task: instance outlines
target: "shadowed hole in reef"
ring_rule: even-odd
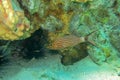
[[[4,57],[3,57],[1,58],[0,59],[0,66],[4,65],[10,61]]]
[[[24,54],[23,52],[23,57],[27,59],[37,58],[45,56],[44,55],[44,53],[48,50],[44,47],[44,43],[45,45],[47,41],[47,36],[48,38],[47,33],[48,35],[47,31],[41,29],[37,30],[37,31],[33,33],[31,37],[24,40],[22,44],[24,44],[21,46],[25,47],[23,49]]]
[[[32,36],[24,40],[7,41],[1,40],[0,41],[0,65],[6,64],[11,62],[12,61],[24,59],[29,59],[27,60],[31,59],[30,60],[33,58],[37,58],[35,59],[45,57],[46,54],[44,53],[48,53],[49,51],[50,55],[58,54],[59,51],[51,51],[47,49],[46,49],[44,45],[47,44],[48,40],[47,42],[48,35],[48,31],[40,29],[36,31],[32,34]],[[9,43],[8,45],[6,44]]]
[[[8,45],[9,41],[4,40],[6,41],[2,40],[0,40],[0,66],[1,66],[8,63],[9,61],[9,59],[7,57],[8,54],[10,54],[10,49],[8,49]]]

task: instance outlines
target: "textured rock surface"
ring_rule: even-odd
[[[120,58],[120,41],[119,43],[120,37],[120,26],[115,26],[117,27],[114,27],[112,31],[111,31],[109,35],[111,44],[116,48],[117,51],[118,49],[119,53],[118,54]]]

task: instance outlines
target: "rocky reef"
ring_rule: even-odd
[[[75,62],[80,60],[88,55],[89,55],[94,62],[100,65],[104,63],[108,63],[115,66],[120,67],[120,42],[119,44],[120,36],[120,22],[119,24],[120,18],[120,0],[58,0],[14,0],[8,1],[10,0],[5,0],[10,5],[9,10],[11,10],[11,13],[8,13],[3,10],[8,10],[4,5],[4,0],[1,0],[0,7],[2,10],[0,14],[2,14],[0,17],[2,17],[0,21],[1,21],[1,28],[2,32],[0,32],[0,38],[6,40],[17,40],[24,39],[31,35],[31,33],[35,32],[36,30],[41,29],[47,31],[47,42],[45,43],[46,49],[47,47],[50,51],[52,48],[50,48],[52,44],[55,40],[69,35],[73,35],[77,37],[78,38],[82,38],[86,39],[86,36],[90,34],[91,32],[96,31],[88,37],[88,40],[83,42],[84,43],[79,43],[75,45],[74,46],[70,45],[63,49],[58,49],[56,50],[60,52],[60,55],[62,55],[61,62],[65,65],[73,64]],[[56,42],[55,46],[59,46],[59,44],[61,44],[65,41],[61,41],[58,45]],[[12,17],[8,18],[4,15],[5,12],[8,17],[12,15]],[[87,41],[91,41],[95,44],[93,45]],[[69,40],[64,40],[69,43]],[[71,37],[71,39],[73,38],[75,37]],[[69,44],[64,44],[67,45]]]

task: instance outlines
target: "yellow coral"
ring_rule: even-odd
[[[7,40],[13,40],[22,39],[30,36],[30,35],[30,31],[29,31],[31,27],[29,22],[25,16],[24,17],[24,13],[21,9],[21,11],[15,11],[12,6],[11,0],[0,0],[0,31],[1,29],[0,34],[0,39]],[[24,36],[26,32],[29,34],[29,35],[25,36]]]
[[[102,49],[105,54],[103,54],[107,57],[110,57],[111,56],[110,52],[111,54],[111,50],[107,47],[106,47]]]
[[[56,0],[56,2],[53,1],[55,0],[51,0],[50,2],[50,6],[49,4],[50,8],[47,14],[52,15],[56,17],[60,20],[61,20],[63,24],[64,24],[62,29],[55,33],[56,32],[51,32],[48,34],[51,41],[52,40],[53,40],[66,34],[69,34],[69,26],[70,20],[73,14],[73,11],[67,11],[63,10],[63,8],[59,6],[65,5],[65,2],[61,0]]]

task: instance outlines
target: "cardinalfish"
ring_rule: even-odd
[[[50,49],[55,50],[59,50],[64,49],[68,47],[73,47],[81,43],[88,42],[95,46],[95,43],[94,42],[89,40],[89,36],[95,32],[94,30],[92,33],[91,31],[91,33],[84,37],[80,37],[73,35],[69,35],[61,37],[56,39],[52,42],[51,46],[47,47]]]

